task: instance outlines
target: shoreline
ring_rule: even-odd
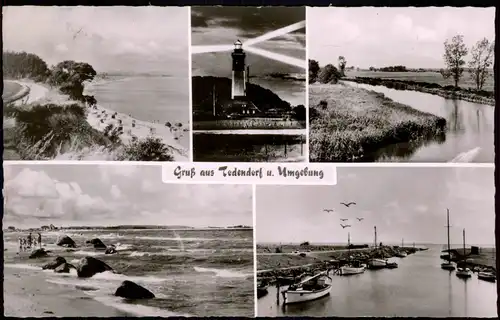
[[[407,143],[407,150],[416,150],[421,144],[431,140],[441,140],[446,131],[447,119],[435,115],[417,110],[409,106],[394,101],[383,94],[345,84],[314,84],[309,87],[310,111],[310,162],[343,162],[376,161],[385,148],[401,143]]]
[[[12,317],[71,317],[77,314],[84,314],[89,317],[127,317],[132,315],[101,303],[91,298],[82,291],[68,289],[61,286],[52,284],[46,281],[46,277],[41,270],[33,270],[17,268],[12,268],[7,265],[4,269],[4,315]]]
[[[87,115],[86,120],[89,125],[96,130],[102,132],[109,126],[113,128],[122,128],[120,139],[123,145],[130,143],[134,138],[139,139],[143,139],[149,137],[160,138],[170,151],[174,159],[173,161],[180,162],[188,161],[189,148],[185,147],[178,141],[183,138],[188,140],[189,136],[182,135],[189,126],[171,124],[170,127],[156,123],[139,120],[125,114],[114,111],[97,104],[91,107],[86,106],[81,102],[72,101],[69,97],[58,92],[57,88],[52,88],[45,84],[37,83],[31,80],[24,79],[22,80],[8,80],[15,82],[28,89],[28,93],[24,94],[23,98],[28,97],[25,103],[38,103],[41,105],[50,104],[63,105],[75,103],[82,105],[86,109]],[[17,98],[16,103],[20,102],[21,98]]]
[[[401,90],[415,91],[439,96],[446,99],[467,101],[468,102],[495,106],[495,98],[491,98],[479,95],[473,91],[461,88],[457,91],[448,90],[438,84],[414,81],[390,79],[371,77],[357,77],[351,78],[347,77],[339,80],[343,81],[352,82],[376,86],[383,86],[390,89]]]

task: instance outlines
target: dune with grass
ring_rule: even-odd
[[[188,151],[178,141],[188,129],[180,124],[159,124],[138,120],[126,115],[105,108],[97,104],[89,105],[83,102],[70,99],[68,95],[62,94],[59,89],[43,83],[37,83],[31,80],[18,80],[13,82],[23,94],[18,93],[10,98],[10,102],[4,106],[4,160],[109,160],[152,161],[188,161]]]

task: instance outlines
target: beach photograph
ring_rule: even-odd
[[[189,161],[190,140],[189,81],[189,7],[121,7],[3,6],[3,100],[4,160],[98,160],[121,161]]]
[[[306,80],[305,7],[206,7],[191,7],[191,44],[193,151],[194,161],[215,162],[303,162],[307,159],[306,126]]]
[[[387,7],[323,8],[307,9],[308,32],[309,130],[310,162],[377,162],[494,163],[494,111],[495,107],[494,86],[495,8],[411,7],[391,8]]]
[[[252,196],[252,187],[248,185],[222,185],[166,184],[161,181],[161,166],[151,165],[134,166],[123,163],[114,165],[12,164],[4,166],[4,211],[3,220],[4,266],[4,315],[10,317],[104,317],[232,316],[253,317],[255,309]]]
[[[495,238],[494,167],[338,167],[338,183],[333,186],[257,186],[256,193],[257,311],[258,317],[330,317],[497,317],[496,255]]]

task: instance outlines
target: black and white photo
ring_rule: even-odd
[[[334,186],[257,186],[256,190],[257,312],[257,316],[376,317],[495,317],[497,295],[495,234],[494,167],[338,167],[338,183]]]
[[[3,6],[3,100],[4,160],[77,160],[188,161],[190,148],[189,67],[189,7],[102,7],[80,6],[71,7],[45,6]]]
[[[254,283],[252,187],[248,185],[226,185],[166,184],[161,181],[161,166],[140,165],[54,164],[12,164],[4,166],[4,214],[3,218],[4,264],[4,315],[12,317],[79,317],[194,316],[254,317]]]
[[[493,74],[495,31],[495,8],[451,7],[397,7],[321,8],[307,9],[308,31],[309,83],[309,121],[310,162],[461,162],[492,163],[494,159],[494,78]]]
[[[275,161],[300,162],[305,160],[307,154],[306,141],[306,111],[305,104],[306,76],[305,7],[206,7],[191,7],[192,104],[193,122],[193,161],[221,161],[240,162]]]

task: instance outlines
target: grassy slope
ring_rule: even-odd
[[[2,92],[2,97],[4,100],[9,98],[19,92],[22,88],[23,87],[19,84],[15,82],[9,81],[5,81],[3,82],[4,86],[3,93]]]
[[[351,161],[365,157],[379,149],[391,144],[416,140],[425,136],[438,134],[446,123],[445,119],[426,113],[421,112],[405,105],[397,103],[387,98],[382,94],[340,84],[332,85],[312,84],[309,89],[310,113],[310,161],[334,161]],[[318,106],[322,100],[327,102],[327,106],[324,110]]]
[[[418,81],[432,83],[436,83],[442,86],[454,85],[453,79],[444,79],[440,73],[436,72],[391,72],[357,71],[346,71],[346,77],[371,77],[384,79],[405,80]],[[468,72],[464,72],[463,76],[458,85],[463,88],[470,88],[474,89],[475,85]],[[494,79],[492,75],[487,77],[483,90],[490,91],[494,91]]]

